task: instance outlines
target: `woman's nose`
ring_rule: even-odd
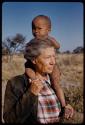
[[[54,65],[55,63],[55,58],[53,57],[51,57],[51,64]]]

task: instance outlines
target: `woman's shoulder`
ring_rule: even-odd
[[[23,94],[26,89],[27,89],[28,83],[29,82],[25,74],[21,74],[23,75],[18,75],[13,77],[7,81],[7,86],[5,87],[9,88],[7,90],[11,91],[9,90],[13,91],[13,94],[14,92],[16,96],[17,94],[17,96]]]
[[[11,78],[6,82],[13,87],[18,87],[25,84],[26,86],[28,81],[28,80],[25,74],[20,74],[22,75],[18,75]]]

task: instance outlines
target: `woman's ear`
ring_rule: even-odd
[[[35,59],[31,62],[34,64],[36,64],[36,60]]]
[[[35,64],[39,63],[38,62],[38,59],[36,58],[34,59],[33,59],[32,63]]]

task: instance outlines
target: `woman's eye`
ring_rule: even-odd
[[[46,59],[47,57],[47,59],[51,57],[47,56]]]

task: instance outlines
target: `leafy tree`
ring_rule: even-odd
[[[13,37],[12,42],[12,44],[11,42],[13,49],[14,47],[14,51],[12,52],[18,51],[22,49],[23,49],[23,48],[25,45],[26,40],[25,42],[26,39],[23,35],[18,33],[18,35],[17,33],[15,37]]]
[[[68,50],[62,53],[64,53],[68,54],[72,53]]]
[[[78,47],[77,48],[73,50],[73,53],[82,53],[83,51],[83,47],[80,46]]]
[[[12,60],[13,56],[16,52],[20,50],[20,51],[24,48],[26,40],[26,38],[21,34],[17,33],[14,37],[10,38],[12,37],[8,37],[5,39],[6,40],[2,42],[2,54],[7,54],[10,58],[10,62]]]

